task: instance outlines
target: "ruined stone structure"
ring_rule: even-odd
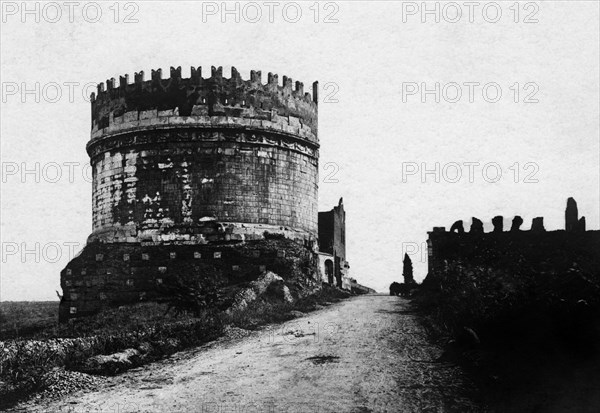
[[[179,67],[170,69],[170,78],[163,80],[161,70],[153,70],[149,80],[145,80],[143,71],[135,74],[133,84],[127,76],[98,85],[98,92],[91,97],[91,139],[86,146],[93,172],[92,196],[93,231],[83,252],[71,261],[61,273],[61,284],[64,293],[60,308],[61,319],[91,313],[110,303],[130,302],[151,296],[155,285],[175,270],[199,274],[255,272],[285,256],[285,249],[271,248],[267,254],[260,248],[237,250],[233,246],[255,241],[282,239],[293,240],[315,253],[318,231],[317,191],[318,173],[317,83],[313,83],[313,95],[304,92],[303,84],[284,76],[281,85],[277,75],[269,73],[266,85],[262,82],[261,71],[252,71],[249,80],[243,80],[234,67],[229,78],[222,77],[222,68],[212,67],[210,77],[202,77],[201,68],[191,67],[191,78],[183,78]]]
[[[346,259],[345,236],[345,222],[346,216],[343,203],[343,198],[340,198],[338,205],[329,211],[323,212],[319,212],[318,218],[319,258],[321,265],[322,273],[324,282],[334,285],[340,288],[350,289],[348,276],[349,268],[349,264]]]
[[[348,277],[348,287],[347,289],[351,291],[354,294],[360,295],[367,294],[373,294],[377,292],[375,290],[371,288],[358,283],[356,279]]]
[[[600,249],[600,231],[585,231],[585,218],[579,219],[575,201],[569,197],[565,214],[565,230],[546,231],[542,217],[533,218],[530,231],[520,230],[523,220],[520,216],[515,216],[509,231],[503,231],[503,217],[493,217],[494,230],[488,233],[484,233],[482,221],[474,217],[469,232],[462,230],[462,221],[458,221],[452,225],[451,231],[446,231],[444,227],[434,227],[432,232],[428,232],[428,279],[434,279],[442,274],[450,263],[462,262],[485,267],[494,262],[499,262],[510,257],[518,256],[524,268],[544,266],[549,257],[555,262],[567,268],[579,259],[587,262],[598,256]]]
[[[569,232],[575,231],[578,225],[578,210],[577,205],[574,199],[571,196],[567,201],[567,206],[565,212],[565,230]]]
[[[567,206],[565,212],[565,230],[569,232],[586,232],[586,221],[584,216],[578,219],[578,210],[576,201],[572,198],[568,198],[567,202]]]

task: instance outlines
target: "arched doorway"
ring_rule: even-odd
[[[327,259],[326,261],[325,259],[325,273],[327,280],[329,284],[333,285],[334,281],[333,266],[333,262],[331,259]]]

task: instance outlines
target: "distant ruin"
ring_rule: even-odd
[[[318,254],[320,271],[322,278],[322,282],[331,285],[359,294],[375,293],[375,290],[358,283],[356,279],[350,277],[350,266],[346,256],[346,213],[344,207],[343,198],[340,198],[337,206],[333,207],[330,211],[319,212],[318,225],[319,253]]]
[[[318,217],[319,259],[324,282],[341,288],[350,289],[348,273],[349,271],[349,264],[346,258],[345,229],[346,215],[342,198],[340,198],[337,206],[326,212],[319,212]]]
[[[518,215],[514,217],[509,231],[503,231],[503,217],[497,216],[492,219],[493,231],[488,233],[484,232],[482,221],[474,217],[468,233],[464,231],[462,221],[455,222],[447,232],[444,227],[435,227],[428,234],[428,272],[427,279],[431,280],[443,275],[449,264],[459,262],[486,267],[492,263],[497,264],[517,257],[522,263],[511,263],[525,267],[531,266],[559,270],[567,268],[583,256],[588,262],[600,252],[600,231],[585,231],[585,217],[578,218],[577,204],[573,198],[568,198],[565,214],[565,230],[547,231],[544,226],[543,217],[533,218],[530,230],[522,230],[523,219]],[[551,259],[553,264],[548,264]]]

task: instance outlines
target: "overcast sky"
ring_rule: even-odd
[[[29,3],[32,13],[22,15],[21,2],[3,2],[1,33],[2,274],[0,300],[56,300],[60,270],[69,262],[70,249],[80,250],[91,231],[91,184],[87,178],[85,145],[90,133],[90,104],[82,98],[84,85],[135,71],[155,69],[182,65],[184,78],[189,76],[190,65],[202,66],[205,76],[213,65],[222,65],[228,77],[233,64],[246,79],[251,69],[285,75],[308,84],[318,79],[321,86],[319,110],[320,169],[319,210],[330,210],[343,196],[347,217],[347,254],[353,278],[383,292],[393,280],[401,280],[403,247],[411,252],[417,281],[426,276],[426,256],[419,251],[433,226],[447,226],[462,218],[467,229],[473,215],[488,224],[494,215],[504,215],[506,228],[515,214],[523,216],[527,230],[533,217],[542,216],[547,230],[563,229],[566,198],[574,196],[590,230],[599,228],[599,2],[498,3],[480,2],[472,11],[462,3],[427,3],[433,14],[422,14],[421,2],[332,2],[315,5],[311,2],[239,5],[239,23],[234,2],[227,5],[233,13],[221,15],[221,2],[120,2],[118,16],[112,2],[100,3],[101,17],[95,24],[96,6],[83,1],[58,15],[52,5]],[[39,81],[39,93],[21,94],[24,88],[34,90]],[[56,99],[56,84],[61,85],[61,96]],[[23,167],[34,172],[22,176]],[[434,93],[439,84],[439,104]],[[432,172],[422,177],[423,167]],[[436,183],[436,163],[440,176]],[[435,6],[440,14],[436,23]]]

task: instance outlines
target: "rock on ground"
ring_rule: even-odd
[[[265,293],[271,284],[276,283],[283,283],[283,279],[276,274],[270,271],[266,271],[255,281],[252,282],[249,288],[244,289],[236,294],[234,301],[228,312],[229,314],[234,310],[243,310],[252,302],[256,300],[261,294]],[[283,290],[282,292],[284,299],[288,302],[294,301],[287,286],[283,285]]]
[[[103,374],[113,374],[124,370],[130,367],[139,361],[141,354],[139,350],[131,348],[120,352],[109,355],[99,355],[88,358],[84,364],[83,370],[90,373]]]

